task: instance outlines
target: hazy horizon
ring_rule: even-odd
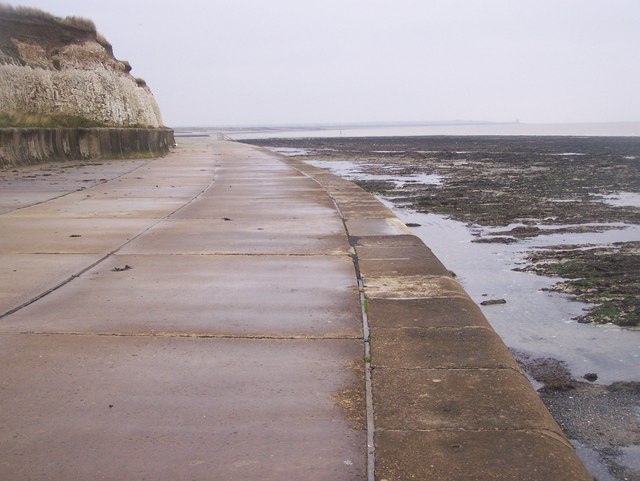
[[[428,120],[416,121],[412,120],[406,121],[402,120],[398,121],[381,121],[377,120],[360,122],[356,121],[350,122],[293,122],[259,123],[215,124],[179,124],[171,126],[179,129],[190,128],[206,129],[207,128],[238,128],[242,129],[251,128],[296,128],[307,129],[311,127],[327,128],[334,127],[378,127],[401,126],[430,126],[434,127],[461,126],[496,126],[511,125],[534,126],[593,125],[607,125],[611,126],[620,125],[626,125],[635,127],[640,126],[640,121],[583,122],[546,122],[536,123],[524,122],[519,120],[502,122],[479,120],[463,120],[455,119],[453,120]]]
[[[399,0],[393,3],[383,0],[287,0],[185,1],[178,3],[165,1],[27,0],[8,4],[40,8],[58,16],[82,16],[90,18],[113,45],[116,58],[131,61],[133,75],[144,78],[157,98],[166,126],[329,124],[376,122],[423,122],[462,119],[492,122],[512,122],[517,119],[527,124],[629,122],[640,121],[640,63],[632,61],[634,46],[640,44],[640,3],[636,0],[563,0],[482,0]]]

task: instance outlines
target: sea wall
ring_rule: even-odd
[[[0,168],[57,161],[91,159],[146,157],[165,155],[174,143],[174,130],[164,128],[150,129],[124,128],[79,128],[75,129],[57,128],[0,128]]]
[[[592,481],[571,444],[546,408],[511,354],[477,306],[449,271],[423,242],[371,194],[355,184],[295,158],[282,157],[284,161],[315,180],[326,190],[338,208],[354,251],[354,262],[361,291],[366,344],[365,356],[371,381],[370,408],[368,414],[373,419],[375,480],[492,481],[530,480]]]

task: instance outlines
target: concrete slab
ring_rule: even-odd
[[[371,347],[372,365],[400,369],[468,369],[472,368],[495,369],[511,368],[515,370],[520,369],[502,341],[493,330],[484,328],[410,328],[396,329],[376,328],[371,331]]]
[[[403,235],[411,234],[410,230],[398,219],[394,217],[395,218],[363,218],[347,219],[347,226],[350,236],[376,236]]]
[[[211,189],[207,191],[205,198],[210,199],[211,203],[222,202],[226,199],[242,202],[246,200],[280,204],[285,203],[290,205],[299,202],[306,204],[313,203],[313,204],[320,203],[325,205],[322,199],[327,197],[320,192],[312,190],[301,190],[293,192],[287,192],[272,190],[270,192],[264,191],[255,191],[249,192],[236,188],[235,192],[233,186],[227,186],[216,183]]]
[[[404,299],[371,299],[367,301],[368,324],[372,327],[400,328],[405,327],[481,327],[490,328],[489,324],[479,307],[470,298],[455,297],[451,298],[444,297],[440,298]]]
[[[246,480],[251,479],[366,480],[364,455],[365,435],[344,410],[340,401],[362,379],[350,366],[362,357],[361,344],[355,341],[295,341],[86,336],[0,335],[0,362],[4,368],[0,383],[0,445],[4,446],[0,471],[3,481],[92,479],[113,480]]]
[[[419,275],[430,276],[451,276],[450,271],[426,248],[424,249],[415,249],[415,254],[411,254],[407,257],[396,257],[394,250],[388,250],[389,255],[370,259],[364,259],[360,260],[359,265],[363,276],[369,276],[373,277],[380,276],[396,275],[411,276]]]
[[[417,431],[462,429],[467,430],[540,430],[554,432],[561,436],[562,431],[544,407],[541,400],[531,388],[529,382],[524,375],[509,369],[491,369],[421,370],[376,369],[373,374],[373,389],[376,427],[380,430],[413,430]]]
[[[367,219],[377,219],[390,218],[393,214],[375,198],[358,198],[352,199],[349,194],[343,194],[336,197],[334,197],[342,213],[347,221],[357,221]]]
[[[322,191],[320,185],[312,179],[301,174],[292,169],[287,169],[285,165],[280,169],[273,167],[269,169],[262,167],[258,170],[243,169],[241,172],[236,166],[233,170],[219,168],[216,172],[216,179],[222,184],[229,184],[239,187],[273,189],[285,188],[308,189]]]
[[[88,190],[94,200],[101,198],[107,199],[112,198],[120,199],[125,198],[161,198],[168,197],[173,198],[192,199],[201,193],[206,186],[202,181],[191,180],[186,182],[181,179],[180,183],[172,182],[157,183],[156,179],[148,179],[144,182],[136,179],[120,181],[116,183],[112,182],[105,186],[98,186]]]
[[[218,165],[215,158],[214,152],[200,156],[194,156],[182,157],[171,154],[164,158],[155,159],[151,162],[128,174],[121,177],[124,178],[135,176],[141,176],[145,178],[152,176],[159,177],[176,178],[198,176],[202,173],[209,174],[215,172]],[[179,169],[175,169],[178,165]]]
[[[203,178],[211,175],[215,173],[218,165],[215,160],[215,155],[211,154],[200,157],[190,157],[177,160],[174,156],[169,156],[165,158],[157,159],[143,167],[129,174],[121,177],[124,178],[130,178],[134,176],[141,176],[146,179],[154,177],[179,179],[197,177]],[[179,169],[176,169],[177,162],[179,162]]]
[[[222,186],[235,185],[239,187],[258,188],[262,186],[264,181],[264,187],[286,187],[290,186],[297,189],[302,189],[306,188],[319,190],[323,190],[321,186],[311,178],[302,174],[276,159],[269,159],[265,157],[257,159],[251,159],[244,162],[236,160],[221,160],[216,169],[216,178]]]
[[[155,333],[178,335],[206,335],[332,337],[359,337],[362,327],[358,294],[352,262],[348,256],[225,256],[151,255],[137,256],[115,255],[75,280],[32,305],[0,321],[0,331],[23,332],[112,333],[140,334]],[[127,267],[132,269],[117,272],[112,269]]]
[[[70,161],[41,164],[10,169],[0,170],[0,191],[12,186],[23,186],[33,191],[44,191],[51,190],[72,191],[93,186],[126,174],[149,163],[151,159],[130,159],[126,160]]]
[[[66,280],[97,261],[102,255],[94,255],[72,254],[68,255],[58,254],[20,254],[16,255],[0,254],[0,315],[20,306],[24,303],[31,300]]]
[[[423,244],[407,245],[366,245],[368,246],[355,245],[359,260],[365,260],[408,259],[418,259],[428,258],[431,260],[441,262],[435,256],[431,250]]]
[[[393,235],[371,236],[358,236],[352,235],[351,238],[353,243],[356,248],[361,247],[382,247],[386,248],[399,247],[417,247],[424,246],[424,244],[419,238],[412,234],[405,234],[403,235]]]
[[[35,204],[46,201],[65,194],[65,191],[54,190],[42,192],[35,192],[23,188],[21,189],[13,189],[9,191],[2,186],[0,192],[0,215]]]
[[[229,185],[217,181],[211,190],[211,196],[226,193],[231,193],[238,198],[250,197],[264,199],[271,199],[276,200],[280,199],[301,200],[316,199],[319,195],[318,191],[302,187],[297,189],[295,188],[270,189],[261,187],[249,188],[245,186]]]
[[[335,215],[336,210],[329,197],[322,197],[315,195],[308,202],[304,202],[297,196],[286,196],[265,198],[252,196],[248,197],[225,193],[221,193],[214,189],[200,197],[197,202],[190,204],[171,217],[177,219],[218,219],[224,217],[236,218],[250,216],[273,215],[275,210],[284,216],[297,217],[304,215]]]
[[[343,205],[340,206],[340,210],[344,217],[347,222],[351,220],[358,219],[377,219],[384,216],[385,212],[382,210],[376,210],[372,205],[371,208],[364,206],[355,208],[347,207]]]
[[[0,219],[0,230],[3,234],[0,238],[0,252],[4,254],[52,254],[56,253],[65,254],[86,254],[107,253],[119,247],[154,224],[158,220],[145,218],[133,219],[90,219],[58,218],[52,217],[42,218],[35,222],[30,217],[22,218],[3,216]]]
[[[408,480],[451,481],[469,480],[478,481],[528,481],[551,480],[593,481],[577,458],[573,449],[562,441],[544,434],[519,431],[455,431],[403,432],[378,432],[376,438],[376,450],[385,454],[377,459],[375,480],[401,481]]]
[[[189,197],[156,197],[144,198],[140,197],[134,198],[123,197],[117,198],[97,195],[85,190],[82,195],[74,194],[14,212],[8,215],[9,218],[42,218],[53,217],[62,219],[67,218],[85,219],[92,218],[149,218],[160,219],[170,214],[191,200]]]
[[[115,178],[149,161],[129,161],[93,162],[85,165],[81,162],[67,162],[21,167],[16,169],[0,170],[0,214],[5,214],[18,208],[22,208],[62,196],[71,192],[89,188],[103,183],[110,179]]]
[[[311,254],[348,255],[350,247],[341,221],[335,214],[330,216],[307,216],[299,218],[281,218],[272,215],[268,217],[243,215],[242,217],[210,219],[187,220],[185,219],[164,221],[129,244],[122,250],[122,254],[168,254],[172,253],[191,254]]]
[[[459,297],[466,298],[468,296],[462,287],[452,277],[444,276],[404,275],[395,275],[391,274],[387,276],[362,276],[366,290],[365,294],[368,299],[376,299],[380,298],[389,299],[399,299],[451,297]]]
[[[299,178],[304,177],[296,171],[277,159],[266,156],[257,159],[253,158],[238,158],[234,155],[233,157],[225,157],[224,155],[218,164],[216,171],[218,175],[231,179],[244,179],[258,175],[269,176],[280,176],[280,175]]]

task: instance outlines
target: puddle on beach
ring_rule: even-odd
[[[423,214],[396,204],[392,198],[380,198],[403,222],[421,225],[412,229],[456,276],[476,303],[493,299],[506,299],[506,304],[481,306],[490,323],[508,346],[537,357],[548,357],[564,361],[576,379],[587,373],[598,373],[598,384],[608,384],[618,381],[640,381],[640,330],[632,331],[609,324],[604,325],[580,324],[573,319],[583,314],[586,304],[571,300],[570,296],[543,290],[562,280],[513,270],[526,264],[524,257],[529,250],[562,244],[594,244],[601,245],[640,239],[640,226],[619,224],[601,225],[610,228],[602,232],[549,234],[521,240],[513,244],[485,244],[471,242],[480,233],[484,235],[508,229],[504,227],[494,228],[472,227],[436,214]],[[423,179],[417,179],[418,175],[371,175],[362,173],[363,164],[347,161],[309,161],[313,165],[328,169],[336,174],[352,180],[377,179],[403,183],[413,181],[439,185],[441,176],[427,176]]]
[[[414,174],[402,175],[394,172],[394,165],[382,165],[376,164],[377,167],[383,167],[390,174],[370,174],[363,171],[369,164],[359,162],[359,163],[348,161],[314,161],[308,160],[307,163],[314,166],[330,170],[333,173],[349,180],[369,180],[384,181],[393,183],[396,188],[401,188],[408,184],[441,185],[444,178],[440,175],[434,174]],[[270,149],[276,152],[285,155],[293,157],[309,155],[307,149],[279,147]],[[402,153],[405,151],[373,151],[379,153]]]
[[[396,188],[400,188],[410,183],[428,185],[442,185],[443,177],[437,174],[415,174],[402,175],[397,173],[393,173],[394,166],[376,164],[377,167],[381,167],[391,173],[387,174],[370,174],[363,171],[363,168],[368,167],[370,164],[345,161],[306,161],[311,165],[322,168],[328,169],[333,173],[350,180],[374,180],[390,182],[395,184]]]
[[[433,214],[420,214],[408,209],[396,208],[389,201],[385,201],[402,221],[422,224],[412,229],[434,252],[448,268],[454,271],[469,294],[477,303],[491,299],[505,299],[508,303],[481,307],[489,321],[508,346],[541,357],[549,357],[564,361],[577,379],[590,372],[599,374],[599,383],[607,384],[617,381],[640,381],[640,331],[634,332],[612,325],[579,324],[572,319],[582,314],[586,304],[571,300],[569,296],[542,290],[550,287],[561,279],[511,270],[525,264],[523,257],[529,249],[551,245],[592,243],[601,244],[636,239],[640,234],[640,228],[632,225],[626,229],[584,234],[554,234],[521,241],[515,244],[473,244],[473,231],[464,224]]]
[[[636,193],[628,192],[619,192],[615,194],[597,196],[602,202],[606,203],[615,207],[640,207],[640,194]]]
[[[283,155],[294,157],[297,156],[303,156],[308,155],[308,150],[306,149],[294,148],[282,147],[278,148],[269,149],[272,150]]]
[[[603,454],[592,448],[582,443],[573,440],[571,441],[577,453],[594,479],[598,481],[616,481],[621,478],[613,477],[606,465],[601,461]],[[627,473],[624,473],[622,479],[632,481],[640,478],[630,476],[640,472],[640,446],[625,446],[627,447],[618,448],[604,454],[609,461],[619,469],[626,469]]]
[[[612,476],[606,466],[601,462],[599,453],[594,449],[584,444],[574,440],[571,440],[572,444],[576,450],[578,455],[591,475],[598,481],[616,481],[616,479]]]

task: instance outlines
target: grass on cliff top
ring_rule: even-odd
[[[40,20],[56,26],[61,30],[59,34],[61,39],[66,43],[78,40],[77,35],[74,31],[78,31],[95,36],[96,41],[113,55],[113,50],[112,46],[104,36],[98,32],[95,23],[90,19],[84,17],[72,16],[68,16],[63,18],[55,16],[39,9],[30,7],[15,7],[4,3],[0,3],[0,17],[9,17],[20,18],[26,20]]]
[[[12,15],[29,18],[37,18],[50,21],[78,29],[83,31],[96,33],[96,28],[95,24],[92,20],[82,17],[71,16],[63,18],[57,17],[53,15],[36,8],[28,7],[16,7],[6,4],[0,3],[0,15]]]

